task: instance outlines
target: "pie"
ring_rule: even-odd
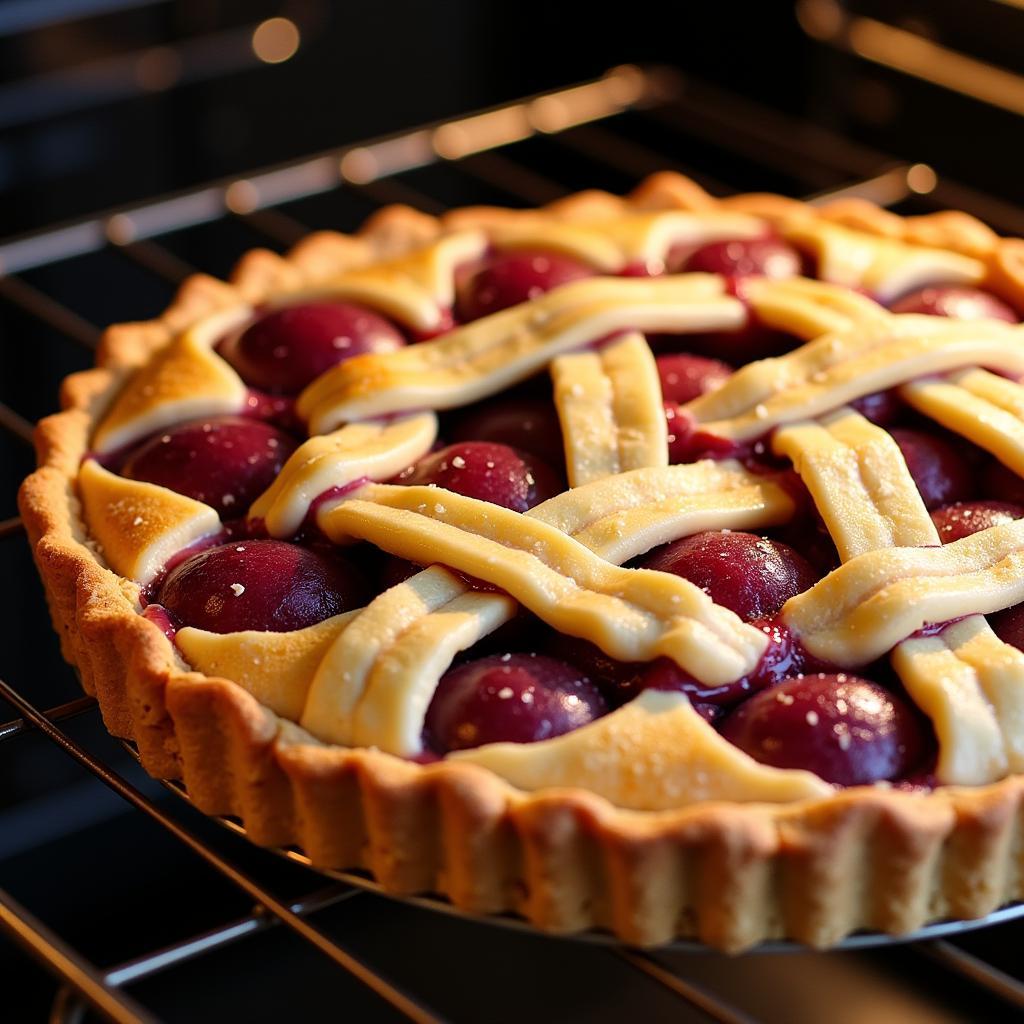
[[[38,426],[39,469],[24,483],[20,502],[63,648],[115,736],[133,740],[152,776],[181,779],[204,812],[239,817],[255,843],[301,847],[320,867],[367,869],[392,893],[438,892],[472,912],[516,912],[551,932],[601,928],[645,946],[687,935],[731,952],[780,936],[824,947],[861,928],[904,933],[937,918],[977,917],[1023,895],[1021,810],[1024,764],[1024,367],[1024,242],[1002,239],[962,212],[903,218],[856,199],[815,207],[769,194],[714,199],[683,177],[660,173],[626,198],[588,191],[534,212],[468,207],[435,219],[402,207],[380,212],[356,236],[314,233],[286,257],[250,251],[229,283],[193,276],[161,319],[109,328],[95,368],[65,380],[62,411]]]

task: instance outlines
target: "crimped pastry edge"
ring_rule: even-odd
[[[650,946],[687,936],[731,953],[777,937],[825,948],[858,928],[903,934],[942,917],[979,917],[1024,894],[1024,776],[977,788],[944,788],[926,796],[864,786],[821,800],[790,805],[703,804],[668,812],[628,812],[581,788],[522,793],[484,769],[465,764],[415,765],[376,751],[326,746],[269,712],[237,684],[188,670],[158,628],[138,614],[138,588],[107,569],[87,540],[73,483],[96,421],[130,374],[178,331],[217,310],[243,300],[253,302],[322,280],[344,268],[409,251],[452,229],[497,226],[516,213],[492,208],[463,208],[438,219],[399,206],[380,211],[356,237],[323,232],[311,235],[284,259],[261,249],[245,255],[228,285],[200,274],[188,280],[161,319],[109,328],[99,349],[98,368],[67,377],[60,395],[64,411],[42,420],[36,431],[39,468],[24,482],[18,499],[65,658],[78,667],[85,690],[97,698],[109,732],[137,743],[143,765],[153,777],[182,779],[201,811],[240,817],[252,841],[269,846],[298,845],[321,867],[367,869],[392,893],[437,892],[471,912],[517,911],[543,930],[565,933],[602,927],[628,943]],[[817,208],[773,195],[744,195],[718,201],[678,174],[662,173],[649,178],[626,200],[597,192],[579,193],[546,209],[570,220],[623,209],[737,209],[775,220],[799,211],[888,237],[953,249],[985,261],[988,286],[1024,311],[1024,241],[1000,239],[977,220],[957,212],[903,218],[856,199]]]

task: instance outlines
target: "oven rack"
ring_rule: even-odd
[[[195,269],[158,238],[196,225],[241,222],[272,245],[289,246],[310,230],[284,204],[341,188],[377,206],[399,201],[429,212],[441,212],[446,203],[403,176],[420,169],[448,165],[512,201],[535,206],[575,190],[519,157],[515,145],[539,137],[572,156],[633,180],[661,168],[681,169],[718,194],[736,189],[734,184],[680,160],[675,147],[654,148],[619,131],[620,116],[633,113],[673,132],[725,150],[779,174],[814,201],[841,195],[858,195],[889,206],[905,203],[966,208],[1006,232],[1024,234],[1024,211],[939,178],[929,166],[899,162],[850,141],[661,68],[617,67],[594,81],[237,177],[0,243],[0,301],[88,351],[97,347],[100,329],[21,274],[92,253],[114,251],[163,281],[177,284]],[[162,827],[250,901],[253,911],[163,948],[151,950],[112,967],[98,967],[0,887],[0,927],[51,971],[60,984],[50,1019],[56,1023],[82,1021],[90,1009],[123,1024],[158,1020],[127,991],[133,984],[280,925],[373,992],[400,1018],[423,1023],[446,1020],[443,1006],[430,1006],[386,977],[387,971],[353,955],[312,919],[325,908],[369,899],[364,880],[315,878],[300,899],[285,899],[202,837],[193,822],[181,820],[61,728],[70,718],[98,713],[95,700],[82,696],[41,711],[28,697],[28,680],[0,681],[0,698],[11,705],[17,716],[0,725],[0,742],[13,742],[35,730],[133,808]],[[695,1017],[729,1024],[753,1024],[756,1019],[736,1002],[695,981],[660,954],[608,944],[601,949],[635,968],[637,983],[656,986],[677,996]],[[935,928],[904,947],[923,962],[933,960],[1008,1013],[1024,1011],[1024,983],[943,938]],[[13,408],[0,403],[0,438],[31,445],[33,425]],[[22,523],[15,517],[0,521],[0,542],[24,543]],[[1024,912],[1015,906],[974,924],[995,923]]]

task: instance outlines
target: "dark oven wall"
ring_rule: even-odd
[[[806,104],[803,82],[809,46],[787,4],[747,5],[740,26],[726,5],[661,5],[634,19],[624,10],[602,11],[594,4],[444,0],[435,3],[307,0],[174,0],[170,2],[83,0],[74,5],[40,0],[6,6],[31,10],[17,18],[0,11],[0,232],[10,233],[198,182],[589,78],[623,62],[655,62],[676,66],[772,104],[798,111]],[[270,65],[253,53],[256,27],[273,17],[285,17],[299,29],[299,45],[293,57]],[[264,59],[288,53],[288,41],[264,32]]]

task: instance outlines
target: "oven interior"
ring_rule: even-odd
[[[680,169],[714,193],[764,189],[803,197],[864,196],[902,213],[962,207],[1006,233],[1024,234],[1020,187],[1006,145],[1021,128],[1024,87],[1007,34],[1024,28],[1020,4],[980,3],[968,29],[958,23],[955,4],[849,4],[804,0],[773,27],[775,44],[793,61],[770,83],[751,64],[751,40],[738,43],[732,69],[690,48],[688,61],[675,60],[634,30],[606,32],[586,54],[569,57],[545,36],[534,68],[520,66],[533,37],[470,3],[449,3],[453,24],[431,56],[452,59],[453,74],[421,93],[408,86],[427,66],[405,52],[383,60],[385,79],[404,58],[413,69],[359,113],[340,109],[370,81],[365,40],[386,32],[389,5],[363,5],[341,25],[332,4],[202,4],[88,0],[73,17],[62,4],[40,1],[0,7],[0,211],[7,240],[0,242],[0,747],[0,971],[4,1020],[314,1020],[421,1021],[616,1020],[753,1022],[1010,1020],[1024,1009],[1024,970],[1015,951],[1024,934],[1014,908],[982,930],[825,953],[776,948],[735,959],[685,946],[646,953],[599,941],[560,939],[445,912],[435,901],[401,902],[258,849],[143,774],[127,749],[111,739],[59,654],[13,500],[19,480],[32,468],[31,424],[54,408],[60,377],[89,365],[103,324],[158,314],[183,278],[198,270],[225,276],[243,251],[258,245],[283,251],[315,226],[351,231],[380,206],[399,201],[430,213],[471,203],[533,206],[590,186],[622,192],[653,170]],[[282,149],[260,137],[293,112],[297,96],[310,108]],[[500,34],[491,75],[454,60]],[[332,67],[348,32],[364,41],[357,67]],[[313,52],[290,82],[272,77],[305,52]],[[398,5],[409,33],[418,30],[412,5]],[[269,112],[263,126],[246,112],[262,103]],[[560,11],[549,20],[563,30],[573,19]],[[816,92],[793,93],[811,75]],[[640,63],[612,64],[623,52]]]

